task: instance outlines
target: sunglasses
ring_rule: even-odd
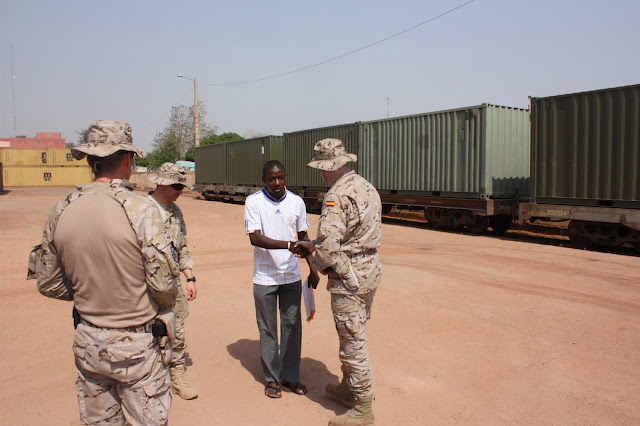
[[[179,184],[171,184],[173,185],[169,185],[175,190],[178,191],[183,190],[184,186],[185,185]]]

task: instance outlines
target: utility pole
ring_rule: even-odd
[[[387,109],[387,118],[389,118],[389,102],[390,98],[388,97],[386,97]]]
[[[12,93],[13,115],[13,137],[15,138],[17,133],[16,116],[15,90],[15,78],[14,63],[13,46],[11,42],[10,46],[11,62],[12,89]]]
[[[185,76],[181,74],[177,74],[177,78],[185,78],[194,82],[194,144],[196,148],[200,145],[199,136],[199,124],[198,111],[197,88],[197,77],[192,78]]]

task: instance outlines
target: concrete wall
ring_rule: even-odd
[[[0,143],[5,147],[15,149],[46,149],[65,148],[65,139],[61,138],[61,133],[49,132],[37,132],[35,138],[18,137],[16,138],[0,138]],[[8,146],[4,145],[8,142]]]
[[[157,172],[146,172],[142,173],[132,173],[131,177],[128,181],[135,183],[137,188],[155,189],[156,184],[149,181],[149,178],[157,176]],[[195,181],[195,172],[189,171],[187,174],[187,184],[194,185]],[[186,188],[185,191],[189,191]]]

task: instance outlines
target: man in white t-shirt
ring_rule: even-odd
[[[297,259],[292,253],[296,240],[308,240],[307,231],[309,225],[303,200],[295,194],[286,190],[286,172],[284,167],[279,161],[271,160],[264,165],[262,179],[265,185],[264,189],[247,197],[245,204],[245,229],[254,248],[254,260],[253,289],[257,322],[260,335],[261,362],[266,382],[265,395],[271,398],[281,398],[281,384],[297,394],[304,395],[307,391],[306,387],[299,382],[299,367],[300,363],[302,326],[301,315],[301,277]],[[319,281],[318,273],[311,265],[311,256],[306,260],[310,267],[309,284],[315,288]],[[278,345],[278,329],[277,325],[278,299],[281,325],[280,345]]]

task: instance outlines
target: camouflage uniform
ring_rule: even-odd
[[[186,347],[184,321],[189,314],[188,301],[182,286],[178,285],[178,292],[174,312],[176,316],[176,336],[173,348],[173,357],[171,363],[171,371],[172,387],[175,393],[185,399],[192,399],[198,396],[197,390],[190,385],[185,379],[186,363]],[[163,198],[156,199],[157,193],[148,197],[158,206],[165,221],[166,227],[172,241],[178,252],[179,260],[179,269],[184,272],[193,269],[194,263],[191,259],[187,244],[187,232],[183,214],[177,205],[169,200],[168,204],[163,204],[158,200]],[[160,168],[157,175],[149,179],[160,186],[182,185],[194,189],[186,183],[187,175],[187,169],[166,161]],[[171,190],[176,199],[182,193]]]
[[[42,241],[30,254],[28,278],[37,279],[38,291],[48,297],[64,300],[73,300],[81,319],[76,329],[73,348],[78,375],[76,383],[81,423],[86,424],[166,424],[171,401],[169,370],[163,363],[159,345],[151,333],[151,326],[158,312],[172,308],[175,302],[178,269],[177,255],[164,228],[164,223],[155,205],[146,198],[130,191],[135,185],[119,178],[107,182],[95,182],[78,186],[78,190],[56,204],[50,212],[44,229]],[[73,155],[80,159],[87,154],[96,157],[105,157],[119,151],[130,151],[140,155],[145,154],[132,145],[129,124],[103,121],[94,123],[90,128],[87,143],[74,148]],[[134,259],[127,258],[136,268],[111,277],[93,274],[95,264],[106,264],[111,271],[130,266],[115,264],[115,258],[91,259],[81,256],[72,256],[73,250],[91,252],[93,247],[97,252],[112,250],[116,253],[123,248],[122,241],[109,241],[112,248],[93,240],[94,234],[85,228],[97,229],[103,223],[118,224],[117,235],[132,235],[126,242],[126,252],[140,252],[140,264]],[[79,211],[91,211],[83,227],[69,217],[76,217]],[[114,215],[105,218],[106,213],[93,205],[107,206]],[[85,230],[69,239],[76,226]],[[117,231],[111,227],[100,230],[102,235]],[[140,276],[144,282],[130,281],[133,276]],[[127,311],[130,306],[138,307],[138,311]],[[117,283],[118,288],[110,289],[111,283]]]
[[[150,196],[151,199],[162,209],[166,227],[172,241],[178,252],[180,272],[186,269],[193,269],[194,263],[190,256],[187,243],[186,227],[182,213],[179,207],[173,202],[164,207]],[[178,284],[176,302],[173,309],[176,315],[176,335],[175,342],[173,346],[173,354],[172,367],[179,366],[185,367],[186,349],[184,325],[184,321],[189,314],[188,302],[182,287]]]
[[[381,239],[381,202],[377,190],[367,181],[353,171],[348,171],[335,182],[325,196],[318,229],[313,264],[319,270],[325,270],[328,274],[327,290],[331,293],[331,305],[340,343],[339,355],[349,388],[356,398],[371,396],[373,375],[368,352],[366,334],[366,321],[370,318],[372,302],[377,288],[381,281],[381,262],[377,252]],[[316,157],[308,166],[326,170],[337,170],[349,161],[355,161],[355,155],[345,153],[341,141],[334,139],[326,139],[315,144]]]

